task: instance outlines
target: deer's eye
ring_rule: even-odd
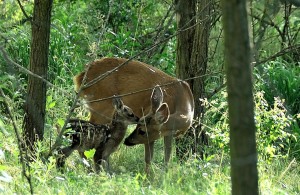
[[[138,130],[138,134],[143,135],[145,135],[147,133],[140,128]]]
[[[134,114],[132,113],[128,113],[128,116],[133,117],[134,117]]]
[[[128,109],[124,108],[123,109],[122,111],[124,115],[131,116],[132,114]]]

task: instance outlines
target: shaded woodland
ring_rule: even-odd
[[[167,1],[120,0],[86,1],[79,0],[47,1],[5,1],[0,1],[0,52],[0,140],[0,184],[0,192],[17,193],[33,193],[37,192],[70,194],[75,193],[175,194],[187,193],[236,194],[278,193],[295,194],[300,193],[300,186],[295,181],[300,179],[299,161],[300,153],[300,16],[299,1],[295,0],[249,1],[239,0],[237,4],[233,1],[192,0],[187,2],[183,0]],[[66,127],[70,118],[89,119],[89,113],[74,90],[73,77],[85,69],[85,64],[103,57],[117,57],[142,61],[159,69],[169,75],[187,81],[194,95],[195,109],[193,125],[181,139],[174,139],[174,150],[168,171],[163,166],[163,138],[156,143],[151,176],[144,175],[144,150],[140,145],[130,148],[122,144],[111,156],[112,173],[87,173],[95,151],[85,151],[86,161],[76,154],[72,155],[68,159],[63,173],[56,169],[55,148],[69,143],[61,136],[67,131]],[[126,136],[135,128],[130,126]]]

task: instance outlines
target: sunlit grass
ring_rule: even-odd
[[[88,172],[87,169],[81,161],[77,153],[72,154],[67,161],[66,168],[64,173],[57,171],[55,167],[55,159],[52,157],[46,165],[40,159],[31,164],[31,176],[35,194],[221,194],[230,194],[231,190],[230,175],[230,167],[228,161],[228,157],[221,157],[226,159],[221,159],[217,155],[208,161],[201,160],[193,156],[183,163],[179,164],[174,156],[171,162],[167,172],[162,162],[163,156],[162,140],[156,144],[155,156],[151,174],[147,177],[144,173],[144,160],[143,146],[139,145],[132,148],[121,145],[120,149],[111,156],[111,173],[109,174],[102,172],[98,174]],[[296,160],[278,159],[269,164],[259,160],[259,184],[261,194],[300,194],[300,168]],[[0,186],[0,193],[11,194],[29,194],[29,186],[26,180],[21,173],[21,166],[18,162],[18,157],[16,145],[12,142],[8,142],[5,147],[1,146],[5,152],[6,158],[1,160],[0,169],[1,173]],[[13,139],[11,136],[8,140]]]

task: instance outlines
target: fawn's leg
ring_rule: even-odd
[[[61,148],[63,149],[58,150],[58,157],[56,163],[57,168],[61,168],[64,167],[66,158],[70,156],[75,149],[77,149],[78,145],[76,144],[77,145],[72,145],[67,147]]]
[[[101,163],[105,171],[109,171],[110,169],[109,158],[112,153],[115,152],[118,146],[118,142],[117,142],[113,139],[108,139],[108,140],[105,144],[103,148],[102,157],[102,161]]]

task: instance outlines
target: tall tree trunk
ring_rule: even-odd
[[[189,76],[202,76],[206,74],[207,65],[208,59],[208,51],[210,31],[211,20],[210,16],[210,12],[212,0],[200,0],[197,6],[199,16],[197,19],[198,25],[196,25],[191,61],[190,67],[191,71],[194,75]],[[208,145],[207,136],[203,130],[201,123],[202,116],[204,115],[204,107],[200,100],[205,98],[205,77],[200,77],[191,81],[191,87],[195,100],[195,119],[198,121],[195,127],[195,140],[194,147],[192,151],[202,156],[204,151],[200,146]]]
[[[222,0],[221,5],[223,13],[223,22],[225,41],[225,59],[227,82],[229,113],[230,137],[231,172],[232,190],[232,194],[252,194],[258,194],[257,154],[256,150],[255,133],[254,112],[254,108],[252,88],[252,77],[250,63],[250,56],[251,58],[246,5],[246,0]]]
[[[177,37],[176,64],[176,71],[178,78],[184,79],[198,76],[205,75],[207,66],[209,37],[210,31],[210,17],[209,19],[211,0],[201,0],[198,4],[196,0],[187,1],[183,0],[176,0],[177,27],[180,32]],[[190,150],[194,153],[202,154],[200,146],[206,142],[206,136],[201,130],[200,120],[204,110],[201,104],[200,99],[204,97],[205,90],[204,81],[204,76],[196,79],[190,80],[188,82],[194,95],[195,105],[195,117],[193,117],[199,121],[196,128],[188,131],[184,138],[176,140],[177,144],[176,154],[179,159],[182,159]]]
[[[29,69],[34,73],[46,79],[47,79],[48,61],[49,42],[50,32],[50,20],[51,16],[52,0],[34,0],[34,9],[32,23],[32,37],[31,44],[30,65]],[[33,146],[35,141],[39,140],[43,140],[44,131],[45,115],[46,93],[46,83],[39,79],[29,75],[28,80],[28,85],[26,101],[24,106],[25,112],[25,116],[23,126],[23,134],[25,141],[26,145],[29,150],[33,151]]]
[[[196,0],[191,0],[187,1],[183,0],[175,0],[175,4],[177,24],[177,28],[179,32],[177,36],[176,60],[176,73],[179,78],[184,79],[189,78],[191,74],[193,74],[189,66],[191,62],[190,62],[193,49],[193,45],[195,32],[195,28],[194,26],[196,22]],[[191,81],[188,81],[190,85],[191,85]]]
[[[191,74],[194,75],[191,71],[190,66],[191,62],[191,58],[193,50],[193,45],[195,32],[196,14],[196,0],[191,0],[187,1],[183,0],[175,0],[175,4],[177,24],[177,28],[179,33],[177,36],[176,59],[176,73],[178,78],[183,79],[192,77]],[[183,159],[190,149],[190,148],[194,143],[194,132],[190,129],[185,136],[181,138],[176,140],[176,155],[180,160],[184,160]],[[193,83],[190,79],[188,82],[192,90]]]

